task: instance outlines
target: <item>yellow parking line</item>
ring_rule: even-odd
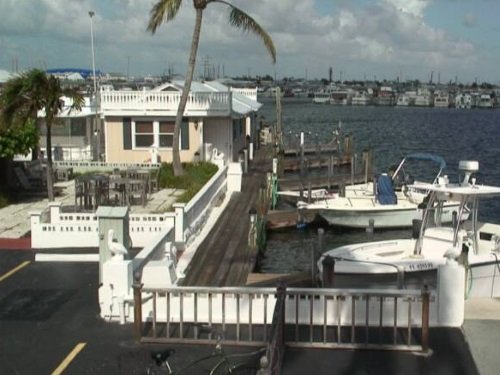
[[[6,279],[12,275],[16,272],[20,270],[30,264],[30,261],[25,261],[23,262],[0,277],[0,282],[4,281]]]
[[[86,343],[78,343],[74,348],[61,363],[52,373],[51,375],[59,375],[63,373],[63,372],[68,366],[71,362],[86,345]]]

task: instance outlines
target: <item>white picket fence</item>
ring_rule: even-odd
[[[31,238],[32,248],[37,249],[76,248],[91,248],[99,246],[98,216],[94,213],[72,213],[62,212],[62,207],[60,202],[52,202],[46,211],[31,213]],[[174,213],[166,213],[162,214],[129,214],[129,232],[133,247],[144,247],[159,233],[167,227],[174,227],[175,223],[174,217]]]
[[[147,246],[161,233],[168,228],[175,228],[175,243],[185,243],[202,227],[215,200],[226,191],[227,167],[223,167],[216,173],[188,204],[175,204],[175,212],[171,212],[159,214],[129,214],[129,234],[134,248]],[[31,237],[32,249],[80,248],[91,248],[99,246],[98,216],[94,213],[70,213],[62,211],[62,206],[60,202],[51,202],[46,210],[31,213]]]

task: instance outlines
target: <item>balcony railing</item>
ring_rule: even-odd
[[[245,96],[253,100],[257,101],[257,88],[233,88],[232,86],[231,91],[234,92],[235,92]]]
[[[105,115],[119,115],[150,114],[170,116],[175,116],[177,111],[181,96],[181,92],[145,91],[105,91],[101,92],[101,107]],[[230,113],[232,96],[232,92],[195,92],[189,94],[186,106],[185,115],[226,115]]]

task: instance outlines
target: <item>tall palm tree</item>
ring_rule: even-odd
[[[58,114],[62,111],[64,104],[62,97],[65,96],[71,100],[70,110],[80,110],[84,102],[83,96],[75,88],[62,88],[59,79],[51,75],[47,75],[44,71],[38,69],[34,69],[10,79],[6,84],[0,98],[2,105],[2,109],[0,114],[2,117],[2,122],[6,126],[13,126],[17,123],[25,124],[29,119],[36,120],[38,111],[44,109],[45,113],[47,166],[46,170],[47,174],[47,190],[49,202],[54,200],[53,177],[52,154],[51,131]]]
[[[174,175],[178,176],[183,174],[183,168],[180,160],[179,147],[180,126],[190,90],[194,72],[196,59],[200,36],[203,12],[208,5],[212,3],[218,3],[226,5],[230,10],[228,20],[229,24],[241,30],[254,33],[261,38],[272,59],[274,64],[276,60],[276,53],[273,41],[266,31],[249,15],[227,1],[221,0],[192,0],[196,13],[196,17],[192,39],[191,47],[186,76],[177,112],[174,129],[173,142],[173,163]],[[175,18],[184,0],[159,0],[152,8],[150,12],[150,18],[147,30],[154,34],[158,28],[162,23],[171,21]]]

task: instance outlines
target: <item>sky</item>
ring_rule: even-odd
[[[228,24],[228,6],[211,2],[204,12],[196,74],[202,74],[204,61],[226,76],[269,75],[275,78],[327,78],[332,67],[334,80],[391,79],[414,79],[447,82],[451,80],[465,83],[478,82],[500,83],[500,1],[496,0],[226,0],[248,13],[271,35],[277,51],[277,61],[275,65],[259,38],[252,34],[244,33]],[[32,68],[92,68],[91,23],[93,28],[96,69],[106,72],[117,72],[134,76],[164,74],[169,68],[178,74],[185,75],[195,16],[192,0],[185,0],[176,18],[162,25],[154,36],[146,30],[154,0],[1,0],[0,5],[0,69],[11,71]],[[95,12],[92,22],[87,12],[91,10]]]

